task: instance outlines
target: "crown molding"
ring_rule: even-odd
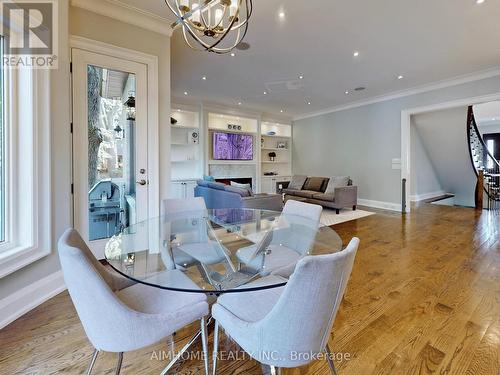
[[[320,111],[312,112],[293,117],[293,121],[296,121],[332,113],[355,108],[386,101],[397,99],[409,96],[463,84],[493,77],[500,76],[500,67],[495,67],[495,68],[464,75],[440,81],[430,84],[423,85],[408,89],[394,92],[362,100],[349,103],[342,105],[329,108]]]
[[[162,17],[155,14],[124,3],[118,0],[71,0],[71,5],[80,8],[136,26],[151,31],[171,37],[173,31],[170,25],[171,25],[173,21],[167,18]]]

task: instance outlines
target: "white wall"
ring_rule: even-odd
[[[466,121],[468,108],[465,106],[449,109],[412,116],[411,126],[415,127],[428,154],[430,160],[435,169],[443,190],[449,193],[455,194],[454,201],[456,205],[474,207],[474,193],[477,180],[471,163],[468,145]]]
[[[18,271],[0,279],[0,326],[7,322],[19,312],[24,312],[38,302],[42,302],[46,292],[50,294],[62,280],[59,274],[60,266],[56,250],[57,240],[66,228],[72,226],[72,197],[70,193],[71,172],[70,104],[69,33],[158,56],[159,64],[159,95],[160,141],[161,155],[160,168],[161,188],[160,197],[166,197],[169,189],[170,171],[170,127],[170,38],[147,30],[77,8],[68,8],[68,1],[59,1],[59,69],[51,71],[51,133],[52,149],[51,155],[52,163],[52,223],[53,227],[52,240],[53,251],[50,255]],[[43,287],[36,289],[42,283]]]
[[[393,170],[391,166],[391,158],[401,158],[401,111],[465,98],[491,94],[500,92],[500,76],[485,79],[395,99],[330,113],[295,121],[293,133],[293,173],[323,176],[350,175],[359,189],[359,197],[366,200],[384,202],[396,205],[401,204],[401,177],[400,170]],[[466,116],[461,125],[465,128]]]
[[[428,152],[421,138],[418,130],[416,126],[410,126],[411,136],[411,201],[417,201],[430,198],[434,196],[438,196],[444,193],[439,177],[433,164],[428,154]]]

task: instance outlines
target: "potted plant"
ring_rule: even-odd
[[[274,152],[270,152],[268,155],[270,159],[270,161],[274,162],[276,157],[276,153]]]

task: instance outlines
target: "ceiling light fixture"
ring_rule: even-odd
[[[308,105],[312,105],[311,104],[310,100],[309,102],[307,102]]]
[[[203,75],[202,80],[207,80],[207,78],[208,77],[204,76]]]
[[[349,91],[347,89],[345,92],[345,95],[348,95],[349,93]]]
[[[280,110],[280,113],[283,113],[284,111],[285,110]]]
[[[238,105],[242,105],[242,102],[238,102]]]
[[[200,49],[219,54],[229,53],[243,40],[247,32],[248,26],[248,22],[251,16],[253,7],[252,0],[205,0],[191,3],[191,0],[164,0],[166,4],[178,19],[171,25],[172,29],[181,24],[184,39],[189,47],[196,50]]]
[[[485,1],[486,0],[476,0],[476,4],[483,4]]]
[[[187,90],[186,92],[185,90],[184,95],[186,95],[187,97],[188,93]]]
[[[235,57],[235,53],[234,52],[230,54],[231,57]]]
[[[267,95],[267,92],[265,91],[262,93],[265,95]]]
[[[358,57],[359,56],[359,52],[357,51],[356,50],[353,54],[354,57]]]
[[[397,78],[399,80],[401,80],[405,77],[403,75],[399,75]]]
[[[279,11],[279,16],[281,19],[285,18],[285,14],[282,10],[280,13]]]
[[[299,78],[301,80],[305,77],[303,75],[299,75],[298,79]]]

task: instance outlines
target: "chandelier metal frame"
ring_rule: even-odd
[[[198,0],[201,2],[195,7],[191,8],[189,1],[183,0],[164,0],[165,3],[175,15],[177,19],[171,26],[174,28],[181,25],[184,39],[190,48],[197,50],[201,50],[195,46],[195,41],[203,50],[219,54],[223,54],[231,52],[245,37],[248,29],[249,20],[252,14],[253,7],[252,0]],[[221,43],[233,33],[235,34],[234,42],[227,46],[221,47]],[[224,24],[226,18],[229,23],[225,27]],[[219,11],[217,16],[213,10],[215,9]],[[210,37],[214,39],[214,42],[209,42]]]

